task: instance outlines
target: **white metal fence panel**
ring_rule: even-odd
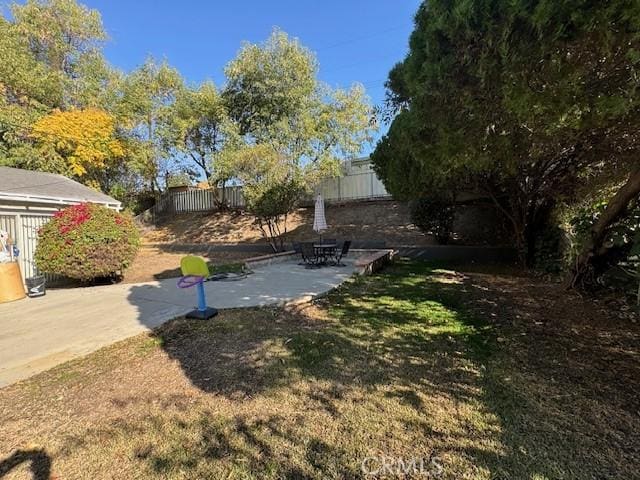
[[[372,175],[367,173],[368,174],[360,174],[347,177],[350,181],[345,182],[343,198],[350,199],[367,198],[371,191],[371,183]]]
[[[322,194],[324,199],[329,202],[381,198],[390,196],[383,184],[374,172],[362,172],[326,180],[319,186],[318,191]]]
[[[171,195],[173,203],[172,204],[173,211],[178,213],[187,212],[200,212],[214,210],[216,206],[214,192],[210,190],[193,190],[195,191],[178,192]]]
[[[341,198],[342,186],[342,177],[337,177],[339,178],[325,180],[318,188],[318,192],[322,195],[325,200],[330,199],[337,198]]]
[[[391,196],[386,189],[383,182],[376,176],[378,175],[373,175],[372,188],[372,197],[389,197]]]
[[[215,190],[195,190],[183,192],[173,192],[158,198],[155,206],[150,209],[153,223],[162,215],[174,213],[203,212],[216,210],[223,197],[227,206],[236,209],[240,209],[246,206],[241,186],[228,186],[223,189],[219,188]],[[391,196],[386,190],[383,184],[374,172],[359,172],[336,178],[328,179],[321,183],[317,190],[327,202],[338,202],[343,201],[387,198]],[[308,201],[313,201],[311,197]]]
[[[34,259],[37,246],[38,234],[38,230],[51,219],[51,215],[21,215],[20,219],[22,226],[21,232],[22,234],[21,238],[22,250],[21,254],[22,262],[22,269],[25,277],[31,277],[38,274]],[[58,277],[46,275],[48,281],[53,281]]]

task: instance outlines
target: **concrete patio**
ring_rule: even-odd
[[[112,343],[154,328],[193,309],[196,302],[195,288],[181,290],[176,287],[176,278],[152,282],[47,291],[47,296],[0,305],[0,388],[72,359],[84,355]],[[316,269],[306,269],[295,261],[289,261],[256,267],[252,274],[242,280],[209,282],[205,283],[208,304],[220,308],[231,308],[276,305],[312,298],[335,288],[354,273],[353,261],[345,261],[346,267],[327,267]]]

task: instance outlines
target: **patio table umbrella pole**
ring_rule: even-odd
[[[320,243],[322,243],[322,232],[328,229],[325,216],[324,202],[322,196],[323,195],[318,194],[315,202],[313,230],[320,234]]]

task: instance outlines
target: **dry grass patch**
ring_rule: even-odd
[[[548,286],[523,278],[433,270],[422,264],[400,264],[378,275],[352,281],[318,303],[293,313],[277,309],[227,310],[210,322],[175,320],[153,334],[135,337],[0,391],[3,441],[0,448],[0,477],[25,479],[31,460],[40,473],[49,471],[55,478],[295,478],[362,478],[361,462],[368,457],[437,458],[444,471],[438,478],[633,478],[639,469],[638,406],[637,328],[580,299],[563,297]],[[570,311],[589,316],[578,321],[557,316]]]

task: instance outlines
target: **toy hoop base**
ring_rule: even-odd
[[[218,310],[212,307],[208,307],[203,310],[196,309],[186,314],[186,318],[193,319],[198,319],[205,320],[213,317],[218,314]]]

